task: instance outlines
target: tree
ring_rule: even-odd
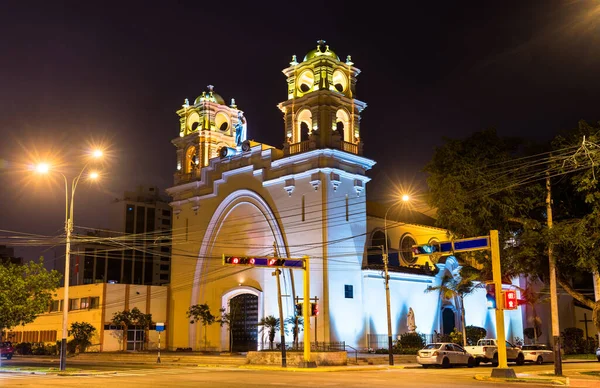
[[[288,324],[292,325],[293,343],[296,350],[299,346],[299,333],[303,331],[303,326],[304,324],[303,317],[295,314],[294,316],[288,317],[285,321],[286,326]]]
[[[538,341],[537,340],[541,335],[542,320],[541,319],[537,312],[537,307],[539,304],[547,301],[548,297],[535,289],[535,283],[529,278],[527,282],[525,288],[519,288],[521,292],[521,297],[525,302],[532,310],[532,314],[529,318],[529,320],[532,325],[532,334],[530,339],[532,339],[534,344]]]
[[[518,139],[501,138],[492,130],[478,132],[463,140],[446,140],[446,144],[436,149],[434,157],[425,169],[430,190],[430,204],[438,209],[438,226],[448,228],[456,235],[470,237],[488,233],[492,229],[498,229],[502,243],[502,272],[508,277],[523,274],[543,280],[548,280],[548,245],[552,243],[559,284],[574,298],[593,309],[593,321],[600,333],[600,301],[595,301],[576,291],[570,284],[571,277],[583,273],[599,274],[600,252],[597,247],[600,236],[600,186],[597,179],[600,175],[600,126],[581,121],[578,126],[556,137],[551,143],[531,146]],[[547,228],[546,193],[544,185],[546,176],[558,176],[562,178],[552,180],[552,198],[553,228]],[[484,265],[485,274],[490,272],[489,260],[485,257],[486,253],[478,253],[478,258]]]
[[[275,318],[272,314],[268,316],[264,317],[258,322],[257,326],[262,326],[258,331],[267,331],[270,345],[270,349],[273,349],[273,345],[276,332],[280,330],[280,322],[279,318]]]
[[[47,311],[55,291],[60,285],[61,274],[54,270],[48,271],[44,266],[42,256],[37,264],[32,261],[23,265],[18,265],[7,262],[0,264],[0,333],[13,327],[33,322],[37,316]]]
[[[127,334],[130,326],[134,326],[134,337],[135,339],[139,327],[144,331],[144,345],[147,343],[148,337],[147,333],[152,322],[152,314],[148,313],[148,314],[143,313],[135,306],[132,310],[124,310],[119,312],[115,312],[112,319],[112,324],[123,327],[123,350],[127,350]]]
[[[462,329],[462,341],[464,346],[467,346],[467,339],[465,315],[464,301],[464,297],[473,293],[480,283],[477,282],[480,275],[479,271],[473,267],[469,266],[461,266],[458,274],[453,275],[445,274],[440,285],[433,287],[428,287],[425,291],[426,293],[436,291],[440,291],[440,295],[448,299],[456,297],[460,300],[461,323]]]
[[[85,322],[75,322],[70,325],[69,335],[72,335],[75,346],[78,348],[80,353],[84,353],[89,345],[91,345],[91,339],[96,329],[92,324]]]
[[[204,327],[204,335],[205,351],[207,348],[207,326],[212,325],[216,321],[216,317],[210,312],[210,307],[206,304],[197,304],[189,307],[188,311],[186,313],[187,317],[190,319],[190,323],[193,324],[200,321]]]

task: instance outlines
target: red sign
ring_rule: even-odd
[[[517,309],[518,306],[517,295],[516,291],[510,290],[508,290],[504,292],[504,309],[510,310]]]

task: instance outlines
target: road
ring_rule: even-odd
[[[252,387],[341,387],[372,387],[376,388],[404,386],[428,388],[453,386],[458,387],[495,387],[500,385],[508,387],[523,387],[523,383],[503,383],[479,381],[474,379],[475,374],[490,375],[491,367],[482,366],[478,368],[424,369],[417,367],[398,369],[324,372],[310,371],[295,372],[287,371],[271,371],[237,368],[239,367],[225,368],[183,367],[140,365],[138,366],[124,365],[116,366],[79,364],[70,366],[98,370],[114,369],[115,373],[90,376],[70,376],[36,375],[0,373],[0,387],[82,387],[88,388],[114,386],[132,387],[140,385],[152,387],[198,387],[209,386],[223,388]],[[598,363],[587,362],[585,363],[566,363],[562,366],[566,374],[574,375],[577,371],[590,370],[598,370]],[[600,379],[594,379],[580,375],[581,377],[571,379],[571,387],[600,387]],[[514,368],[518,374],[536,372],[553,372],[553,366],[549,364],[544,366],[530,365]],[[527,383],[526,387],[547,387],[548,384]]]

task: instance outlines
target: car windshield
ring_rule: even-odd
[[[425,350],[430,349],[436,349],[440,348],[441,344],[435,343],[434,344],[430,344],[426,345],[423,349]]]

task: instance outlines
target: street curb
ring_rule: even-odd
[[[504,382],[509,383],[522,383],[545,384],[565,386],[569,386],[570,382],[568,377],[564,377],[564,381],[554,378],[529,377],[503,378],[497,378],[491,377],[487,375],[475,374],[474,379],[478,381],[482,381],[502,383]]]
[[[265,371],[274,371],[297,372],[342,372],[365,371],[390,370],[391,369],[405,369],[405,366],[391,366],[387,365],[383,366],[366,366],[354,367],[342,366],[334,367],[322,366],[314,368],[302,368],[294,366],[290,367],[286,367],[271,365],[273,366],[257,365],[242,365],[237,367],[240,369],[245,369]]]
[[[28,375],[49,375],[64,376],[68,377],[73,376],[90,376],[101,375],[116,374],[118,371],[100,371],[78,372],[72,372],[50,371],[38,371],[16,370],[6,370],[0,369],[0,373],[8,373]]]

